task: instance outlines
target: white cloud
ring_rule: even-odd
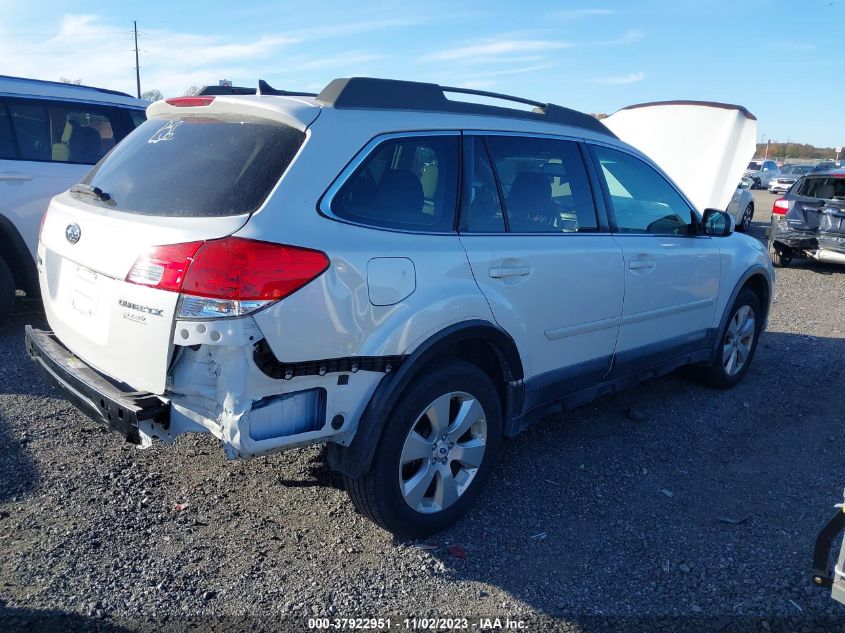
[[[560,41],[540,40],[505,40],[448,49],[422,57],[420,61],[460,61],[466,63],[475,63],[479,60],[492,61],[509,53],[550,51],[575,47],[572,43]]]
[[[321,69],[353,67],[378,59],[382,56],[359,51],[313,59],[298,55],[302,65],[295,69],[289,62],[293,52],[306,49],[296,44],[358,33],[389,29],[412,24],[411,20],[372,20],[325,26],[284,33],[247,38],[225,35],[199,34],[159,28],[143,28],[139,29],[139,41],[142,90],[156,88],[168,96],[181,95],[190,85],[205,85],[223,78],[246,77],[253,81],[260,77],[282,83],[289,88],[320,89],[323,84],[315,85],[308,72]],[[0,57],[4,62],[4,72],[18,76],[55,80],[61,78],[82,79],[83,83],[135,94],[134,45],[131,31],[122,25],[118,27],[94,15],[64,15],[54,24],[43,24],[40,36],[19,34],[0,25]],[[298,69],[306,78],[294,76]],[[279,71],[281,58],[285,60]]]
[[[621,37],[616,39],[594,42],[593,45],[604,46],[610,46],[625,45],[637,42],[643,39],[646,35],[644,31],[637,29],[632,29],[625,32],[625,34]]]
[[[477,78],[493,77],[528,73],[553,67],[553,64],[548,63],[546,64],[539,64],[530,66],[506,69],[476,73],[473,76]]]
[[[625,85],[639,82],[645,79],[645,73],[641,71],[633,72],[626,75],[620,75],[600,77],[592,79],[593,83],[608,85]]]
[[[299,62],[292,61],[287,65],[296,71],[307,70],[316,70],[328,68],[340,68],[353,67],[357,65],[381,59],[385,56],[381,55],[357,52],[348,52],[341,55],[332,57],[315,59]]]
[[[489,80],[469,80],[459,83],[459,87],[467,88],[468,89],[481,90],[488,89],[496,85],[495,81]]]
[[[600,16],[613,15],[615,12],[609,9],[595,8],[589,9],[572,9],[556,11],[552,13],[552,17],[563,20],[569,20],[578,19],[583,17]]]

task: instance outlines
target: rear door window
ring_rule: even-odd
[[[10,119],[6,107],[5,100],[0,99],[0,159],[13,159],[17,158],[17,150]]]
[[[343,185],[330,203],[332,214],[339,218],[367,225],[403,230],[440,233],[453,231],[457,200],[460,153],[460,135],[405,137],[385,141],[376,147]]]
[[[85,164],[95,164],[119,141],[123,131],[122,118],[118,108],[90,104],[40,100],[9,99],[8,108],[21,160]]]
[[[557,233],[592,232],[597,230],[597,219],[589,183],[579,149],[574,141],[532,137],[490,136],[485,139],[495,168],[508,221],[508,231],[518,233]]]
[[[290,126],[260,118],[238,115],[187,115],[170,119],[158,118],[147,120],[120,143],[83,181],[106,192],[110,199],[99,203],[91,196],[85,196],[86,201],[107,205],[125,212],[163,216],[213,217],[251,213],[259,208],[284,173],[304,141],[305,133]]]

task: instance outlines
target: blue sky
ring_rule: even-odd
[[[510,93],[588,111],[610,113],[626,105],[653,100],[694,99],[742,103],[758,117],[760,137],[830,146],[845,145],[845,83],[841,78],[845,46],[841,37],[845,18],[845,0],[766,1],[648,0],[594,3],[537,1],[395,2],[278,1],[216,2],[146,0],[132,3],[78,1],[66,2],[0,0],[0,73],[55,80],[64,77],[135,93],[132,20],[139,21],[142,90],[155,87],[168,96],[182,94],[188,86],[215,83],[224,76],[239,85],[254,85],[259,77],[278,87],[318,90],[333,77],[360,75],[410,79]]]

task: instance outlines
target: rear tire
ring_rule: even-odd
[[[785,246],[779,246],[773,243],[769,247],[769,252],[773,265],[777,267],[785,268],[789,266],[792,260],[791,250]]]
[[[716,359],[712,365],[691,367],[692,377],[699,381],[719,389],[727,389],[736,386],[748,371],[755,354],[759,338],[762,316],[762,310],[759,298],[752,290],[745,288],[739,294],[731,307],[726,325],[717,342],[715,353]]]
[[[402,538],[421,538],[441,530],[456,522],[472,505],[490,474],[501,440],[503,423],[499,395],[489,377],[475,365],[457,360],[428,369],[406,389],[389,417],[377,446],[370,470],[359,478],[344,477],[347,493],[357,510],[385,529]]]
[[[11,270],[4,259],[0,256],[0,325],[3,324],[10,313],[14,305],[16,293],[16,284]]]

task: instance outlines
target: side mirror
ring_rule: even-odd
[[[720,237],[727,236],[733,233],[735,229],[735,220],[729,213],[715,209],[705,209],[702,221],[705,234],[715,237]]]

